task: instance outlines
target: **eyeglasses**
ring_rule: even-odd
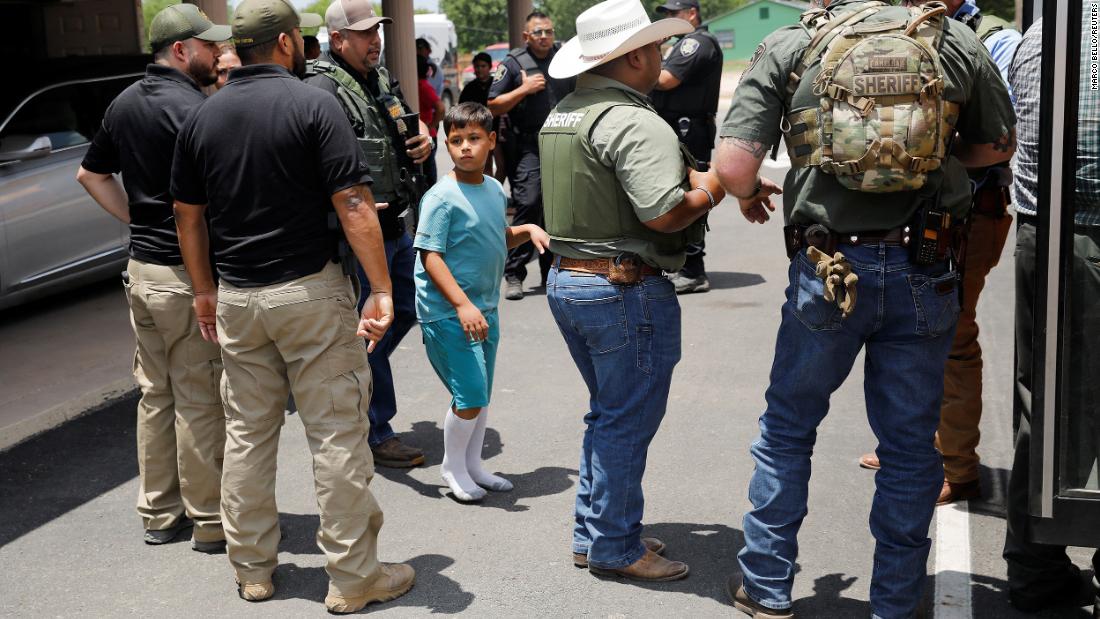
[[[554,36],[555,32],[556,31],[552,28],[548,29],[538,29],[527,33],[531,36],[535,38],[539,38],[550,37]]]

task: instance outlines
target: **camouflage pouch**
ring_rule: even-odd
[[[911,8],[908,20],[878,21],[850,21],[836,31],[824,46],[820,72],[813,84],[813,93],[820,98],[820,107],[789,114],[784,123],[784,134],[794,167],[817,166],[849,189],[873,194],[917,190],[925,184],[928,172],[940,168],[958,116],[958,105],[943,100],[945,82],[937,48],[942,36],[945,7],[937,2]],[[878,11],[872,6],[866,16]]]

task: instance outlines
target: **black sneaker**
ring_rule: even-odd
[[[144,543],[151,545],[160,545],[170,543],[184,530],[193,526],[193,522],[187,516],[181,516],[174,526],[165,529],[157,530],[146,530],[144,533]]]
[[[520,300],[524,298],[522,283],[518,278],[506,278],[505,294],[504,295],[507,300]]]
[[[1081,607],[1095,601],[1096,592],[1090,581],[1084,579],[1075,567],[1073,572],[1067,575],[1060,581],[1045,583],[1041,589],[1035,585],[1009,590],[1009,601],[1011,606],[1020,611],[1031,613],[1036,613],[1048,609]]]
[[[192,540],[192,549],[195,551],[207,554],[221,554],[226,552],[227,541],[223,539],[224,540],[208,541],[202,541]]]
[[[754,619],[794,619],[794,615],[791,609],[771,609],[758,603],[746,594],[739,578],[730,576],[727,583],[727,592],[735,608]]]

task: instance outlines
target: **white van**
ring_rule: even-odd
[[[443,70],[444,84],[441,97],[447,109],[458,101],[461,87],[457,65],[457,36],[455,27],[445,14],[415,14],[414,19],[415,36],[428,41],[432,49],[430,58]]]

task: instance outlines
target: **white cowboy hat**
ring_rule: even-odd
[[[651,23],[648,13],[639,0],[605,0],[582,12],[576,19],[577,35],[562,46],[553,57],[549,69],[550,76],[554,78],[566,78],[574,76],[648,44],[660,41],[672,36],[690,33],[694,28],[688,21],[675,18],[667,18]]]

